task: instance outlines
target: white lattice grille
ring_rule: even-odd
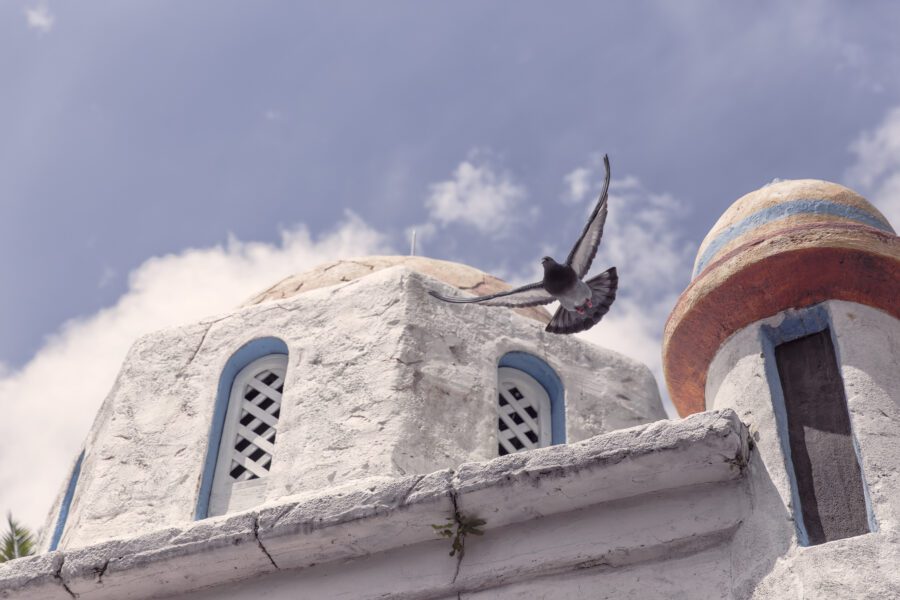
[[[265,476],[271,467],[283,389],[283,371],[264,369],[249,379],[242,390],[241,411],[237,422],[229,471],[230,477],[236,481],[245,481]]]
[[[233,381],[219,445],[216,468],[211,491],[208,515],[213,516],[246,509],[256,505],[265,500],[267,477],[273,461],[287,362],[287,355],[273,354],[256,360],[240,371]]]
[[[502,367],[499,371],[498,418],[498,451],[501,456],[511,453],[550,445],[550,404],[549,397],[543,387],[527,374],[519,370]]]

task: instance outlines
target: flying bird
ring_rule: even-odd
[[[546,255],[542,260],[544,275],[542,280],[509,291],[483,296],[467,298],[455,298],[442,296],[434,291],[428,291],[432,296],[446,302],[459,303],[478,303],[491,306],[500,306],[516,308],[545,305],[559,300],[560,306],[547,326],[545,331],[561,334],[575,333],[589,329],[599,322],[608,311],[616,296],[618,282],[617,269],[613,267],[590,279],[585,279],[598,248],[607,214],[607,199],[610,180],[610,169],[608,156],[604,155],[606,175],[602,192],[581,235],[563,264]]]

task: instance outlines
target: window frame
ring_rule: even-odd
[[[288,366],[290,356],[287,344],[279,338],[271,336],[254,338],[240,346],[225,362],[222,367],[212,411],[206,451],[194,514],[195,521],[208,518],[213,479],[218,463],[218,455],[224,429],[226,413],[230,404],[231,392],[235,378],[240,371],[255,360],[273,354],[288,356]]]
[[[498,454],[500,445],[510,454],[522,451],[550,446],[552,442],[552,414],[550,396],[537,380],[524,371],[510,367],[498,367],[498,395],[503,398],[506,404],[500,404],[498,399]],[[518,399],[511,397],[510,388],[518,389],[524,398],[529,399],[537,414],[534,418],[536,427],[528,428],[535,433],[536,441],[527,440],[518,435],[514,436],[523,444],[523,448],[511,450],[503,444],[505,431],[516,431],[517,425],[511,417],[514,413],[523,414],[515,409]],[[505,411],[505,406],[511,406],[513,413],[507,415]],[[507,429],[499,429],[500,422],[506,423]]]
[[[544,360],[532,354],[522,351],[511,351],[504,354],[498,361],[497,370],[498,377],[496,389],[499,393],[499,368],[511,368],[523,372],[538,383],[549,397],[550,407],[548,414],[550,433],[548,445],[566,444],[566,418],[565,389],[562,381],[556,371]],[[499,398],[495,392],[495,406],[499,412]],[[494,431],[499,434],[499,416],[498,421]],[[499,438],[496,446],[499,454]]]
[[[839,378],[843,378],[843,364],[840,357],[840,345],[826,301],[807,307],[782,311],[778,314],[781,318],[777,324],[761,324],[758,334],[762,350],[763,366],[771,399],[784,466],[790,484],[791,500],[791,509],[797,540],[800,546],[808,547],[812,545],[802,516],[801,501],[790,443],[786,404],[776,360],[776,346],[827,330],[832,342]],[[852,416],[848,408],[850,427],[850,438],[854,448],[862,482],[869,532],[875,532],[879,529],[871,500],[868,481],[864,469]]]
[[[271,467],[262,475],[255,473],[256,477],[244,480],[237,480],[230,476],[232,468],[232,455],[235,450],[235,441],[239,433],[239,420],[244,409],[245,389],[258,374],[264,371],[272,372],[282,378],[282,387],[287,371],[287,356],[282,354],[270,354],[255,360],[241,370],[235,377],[233,381],[221,437],[217,454],[217,462],[213,478],[209,504],[209,515],[216,516],[249,508],[254,500],[258,503],[264,501],[267,475]],[[240,490],[245,501],[234,508],[230,505],[233,500],[235,489]],[[274,463],[274,450],[275,444],[273,440],[271,453],[265,450]],[[275,424],[270,427],[277,432],[278,417]],[[279,399],[278,409],[282,404]]]

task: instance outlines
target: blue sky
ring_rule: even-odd
[[[781,2],[382,2],[92,1],[75,3],[3,0],[0,14],[0,286],[0,406],[27,422],[48,410],[58,417],[56,439],[34,459],[48,476],[34,485],[7,467],[14,445],[1,448],[0,510],[13,509],[37,525],[50,501],[25,501],[55,493],[131,340],[143,331],[223,311],[277,278],[335,256],[373,252],[406,252],[410,227],[419,230],[420,249],[429,256],[465,262],[518,282],[531,278],[544,254],[566,255],[602,178],[597,156],[610,153],[614,175],[610,220],[597,268],[618,265],[623,288],[616,306],[590,339],[640,358],[658,372],[658,338],[665,316],[689,279],[693,251],[729,203],[775,178],[820,178],[852,185],[878,204],[897,227],[900,211],[900,6],[895,3]],[[35,387],[33,405],[21,393]]]

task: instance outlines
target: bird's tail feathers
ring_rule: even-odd
[[[616,296],[618,281],[616,267],[611,268],[584,282],[592,289],[592,308],[587,309],[583,315],[573,311],[569,311],[560,306],[545,329],[550,333],[567,334],[585,331],[597,324],[608,311]]]

